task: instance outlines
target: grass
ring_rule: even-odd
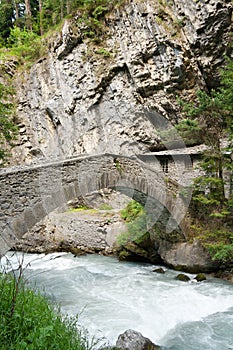
[[[99,210],[112,210],[113,209],[112,206],[106,203],[103,203],[99,206]]]
[[[99,213],[99,210],[95,209],[87,208],[86,209],[82,208],[72,208],[67,211],[69,212],[75,212],[73,213],[78,212],[84,212],[84,211],[88,214],[94,214]]]
[[[84,206],[73,207],[68,210],[70,212],[76,212],[89,210],[91,209],[87,206],[83,205]]]
[[[100,48],[95,51],[95,52],[100,55],[101,55],[106,58],[109,57],[111,57],[111,53],[107,50],[104,48]]]
[[[80,212],[85,211],[90,214],[95,213],[93,214],[98,213],[101,211],[107,211],[107,210],[111,211],[113,209],[110,205],[106,203],[102,203],[99,207],[98,209],[91,208],[86,206],[80,206],[76,208],[71,208],[67,211],[70,212]],[[109,214],[109,215],[113,215],[112,214],[111,212],[107,214]]]
[[[80,350],[91,350],[97,345],[98,341],[93,340],[89,342],[87,332],[79,327],[77,317],[70,317],[62,315],[59,309],[50,303],[47,298],[38,292],[28,288],[22,274],[22,267],[19,274],[10,274],[0,273],[0,350]]]

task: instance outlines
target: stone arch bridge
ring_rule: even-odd
[[[150,215],[150,225],[159,224],[161,229],[168,233],[177,232],[184,238],[182,231],[182,223],[187,209],[188,199],[184,199],[180,194],[180,187],[173,181],[166,179],[162,171],[153,170],[137,158],[121,156],[112,154],[101,154],[103,155],[84,156],[37,165],[2,169],[0,175],[0,256],[12,247],[16,240],[20,238],[38,222],[55,209],[63,206],[69,201],[99,190],[105,188],[111,188],[125,194],[142,203]]]

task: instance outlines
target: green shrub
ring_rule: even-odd
[[[120,213],[123,220],[127,221],[125,222],[130,222],[134,220],[140,213],[143,213],[143,207],[141,204],[134,200],[132,200],[127,204],[126,208],[122,209]]]
[[[28,61],[37,59],[41,56],[42,46],[41,38],[35,33],[26,29],[27,28],[21,29],[19,27],[15,27],[10,30],[10,35],[8,39],[8,45],[10,49],[10,54],[16,56],[20,59],[24,61]]]
[[[206,244],[206,248],[207,247],[209,251],[211,256],[212,256],[213,260],[216,260],[225,265],[233,265],[233,244],[213,243],[215,244]]]
[[[93,349],[95,344],[93,340],[90,345],[87,339],[87,333],[79,328],[77,321],[77,317],[69,318],[62,315],[59,310],[50,304],[48,300],[38,292],[29,289],[25,286],[25,282],[20,278],[10,275],[0,274],[0,349],[17,350],[88,350]]]
[[[139,244],[142,242],[146,239],[148,235],[147,228],[147,216],[142,205],[136,201],[132,200],[133,201],[129,202],[125,209],[122,210],[121,213],[122,218],[127,222],[127,231],[121,234],[117,237],[117,244],[121,246],[123,246],[130,242],[136,242],[134,243]]]
[[[99,38],[106,34],[106,25],[104,21],[106,15],[112,11],[113,9],[122,5],[122,0],[116,0],[112,1],[108,0],[80,0],[78,5],[79,11],[80,9],[81,16],[78,21],[82,34],[84,38],[90,38],[99,43]],[[106,51],[106,57],[110,56]]]
[[[233,231],[228,230],[224,229],[217,229],[212,231],[208,230],[203,230],[201,234],[197,237],[208,250],[213,260],[216,260],[225,265],[225,264],[230,266],[233,262]]]

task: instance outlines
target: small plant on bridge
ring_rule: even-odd
[[[115,158],[114,157],[114,160],[113,160],[116,168],[119,172],[121,175],[122,173],[123,168],[122,170],[122,164],[121,166],[119,159]]]

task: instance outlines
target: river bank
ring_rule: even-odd
[[[172,243],[168,241],[156,239],[153,233],[138,244],[134,242],[129,242],[123,246],[116,244],[118,237],[127,230],[127,225],[121,217],[119,209],[89,209],[83,208],[71,209],[65,212],[53,212],[42,222],[36,225],[32,231],[28,233],[14,245],[14,250],[29,253],[71,252],[74,256],[78,256],[86,254],[98,254],[110,256],[118,256],[120,260],[139,261],[148,262],[154,264],[161,264],[176,270],[191,273],[198,273],[203,272],[233,282],[233,276],[232,272],[221,269],[217,262],[212,260],[209,254],[199,241],[189,242],[176,242]]]
[[[69,253],[37,254],[24,254],[18,253],[10,259],[15,268],[22,259],[25,266],[25,277],[30,284],[40,289],[55,303],[60,304],[62,313],[70,315],[78,315],[79,324],[88,329],[90,338],[94,335],[99,339],[104,338],[103,343],[115,344],[117,337],[128,329],[133,329],[139,332],[156,344],[160,345],[165,350],[194,350],[198,349],[207,350],[223,350],[232,348],[233,310],[232,284],[212,277],[199,283],[194,279],[194,274],[188,274],[190,281],[186,283],[176,279],[177,272],[163,267],[166,273],[160,274],[152,271],[158,266],[152,264],[131,262],[120,262],[115,258],[94,254],[76,257]]]

